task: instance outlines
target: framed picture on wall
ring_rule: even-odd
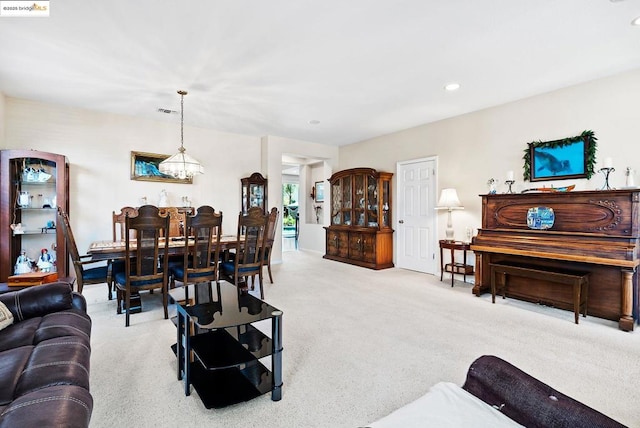
[[[595,138],[592,131],[584,131],[580,136],[558,140],[543,142],[533,142],[528,144],[528,148],[525,152],[524,179],[532,182],[550,180],[589,178],[594,174],[594,168],[596,147]]]
[[[320,181],[316,182],[315,183],[315,202],[324,202],[324,182]]]
[[[171,155],[158,154],[145,152],[131,151],[131,180],[145,181],[166,182],[192,184],[193,182],[193,178],[186,178],[184,179],[176,178],[170,175],[164,174],[159,171],[159,165],[163,160],[168,159]]]

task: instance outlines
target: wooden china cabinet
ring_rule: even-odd
[[[243,215],[247,213],[249,208],[256,206],[260,207],[266,215],[268,210],[267,201],[267,179],[263,177],[260,173],[256,172],[249,177],[241,178],[241,189],[242,211]]]
[[[326,228],[326,252],[324,258],[343,262],[373,269],[381,269],[393,267],[393,230],[391,226],[392,217],[391,188],[392,173],[380,172],[370,168],[354,168],[334,173],[329,180],[331,192],[331,224]]]
[[[68,267],[68,252],[62,228],[57,228],[57,207],[61,206],[65,211],[69,211],[69,165],[66,157],[62,155],[32,150],[0,150],[0,282],[6,282],[8,277],[14,274],[14,268],[16,261],[22,250],[26,251],[27,257],[35,262],[39,258],[41,250],[45,249],[54,257],[56,270],[59,277],[67,277],[69,272]]]

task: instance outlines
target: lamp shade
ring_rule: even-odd
[[[441,191],[440,198],[437,205],[438,208],[455,209],[462,209],[464,208],[459,199],[457,193],[456,189],[452,188],[446,188]]]
[[[170,175],[174,177],[183,179],[192,177],[196,174],[204,174],[204,169],[200,163],[182,150],[158,164],[160,172]]]

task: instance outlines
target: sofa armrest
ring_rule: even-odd
[[[46,314],[69,309],[75,307],[72,286],[65,282],[56,282],[34,286],[11,292],[5,293],[0,295],[0,299],[8,308],[14,316],[16,322],[27,319],[46,315]],[[82,308],[84,298],[80,296],[81,300],[78,301],[77,307]]]
[[[576,428],[583,427],[624,428],[624,426],[601,413],[561,393],[498,357],[484,355],[473,362],[469,369],[463,388],[490,405],[500,410],[507,416],[522,425],[529,427],[569,427]]]
[[[86,300],[83,295],[79,293],[74,291],[73,293],[72,291],[72,304],[73,308],[81,310],[81,311],[85,312],[87,311],[87,307]]]

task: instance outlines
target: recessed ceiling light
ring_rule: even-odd
[[[320,124],[320,121],[318,120],[309,120],[308,123],[312,125],[316,125]]]
[[[448,91],[454,91],[459,89],[461,84],[453,82],[446,85],[445,85],[444,89]]]
[[[631,21],[631,25],[636,26],[640,26],[640,16],[638,17],[637,17]]]

